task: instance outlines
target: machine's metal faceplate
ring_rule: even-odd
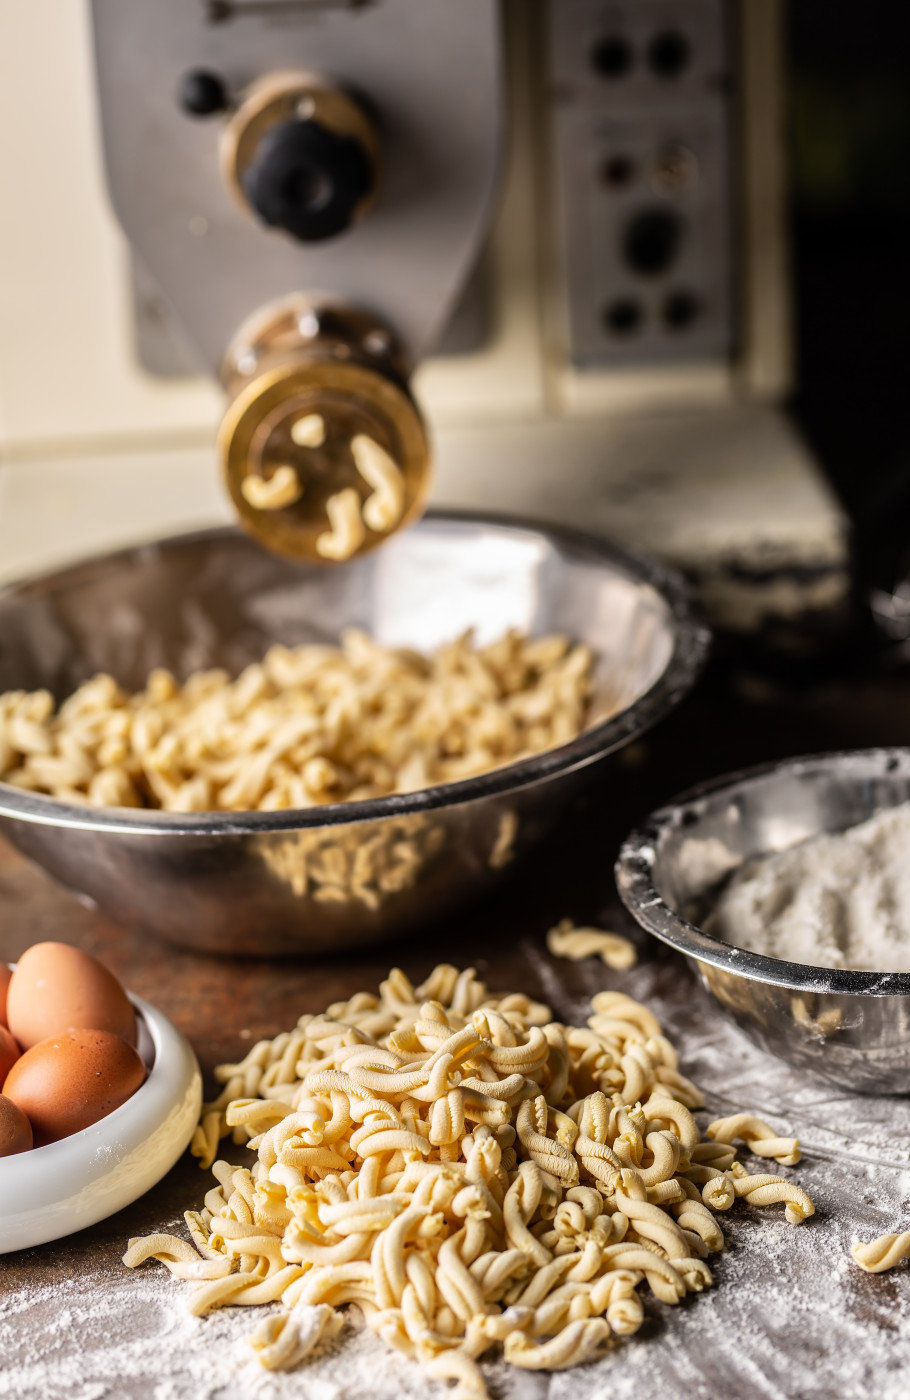
[[[132,245],[182,322],[203,364],[214,370],[238,324],[262,305],[299,290],[316,290],[370,309],[393,326],[413,359],[426,351],[449,316],[487,229],[497,187],[503,126],[503,84],[498,0],[383,0],[364,7],[213,7],[181,0],[93,0],[96,59],[107,172],[114,207]],[[218,71],[235,94],[273,69],[317,69],[357,92],[376,113],[382,147],[381,185],[375,206],[361,223],[333,240],[307,246],[266,228],[236,205],[222,180],[217,157],[222,118],[192,119],[180,109],[175,94],[181,74],[196,66]]]
[[[559,252],[563,330],[570,359],[576,367],[645,367],[684,361],[725,361],[735,342],[731,255],[731,199],[728,169],[731,115],[728,41],[722,0],[616,0],[608,6],[596,0],[549,0],[548,19],[549,117],[557,213],[554,232]]]

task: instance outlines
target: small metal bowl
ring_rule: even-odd
[[[65,804],[0,783],[0,833],[69,887],[89,896],[120,921],[139,924],[181,946],[215,952],[261,955],[330,952],[395,936],[452,910],[486,890],[562,821],[595,765],[667,714],[687,692],[707,656],[708,633],[691,615],[684,588],[674,575],[655,563],[582,535],[462,514],[431,514],[377,551],[339,568],[299,565],[268,554],[236,529],[210,531],[112,554],[14,587],[0,594],[0,691],[47,687],[59,700],[96,671],[108,671],[129,689],[141,688],[151,667],[167,666],[179,676],[216,664],[236,673],[273,643],[335,642],[344,627],[362,626],[385,645],[431,649],[474,626],[479,643],[491,642],[513,626],[535,635],[557,630],[589,645],[596,656],[595,690],[588,727],[571,743],[461,782],[365,802],[332,804],[300,811],[178,814]]]
[[[692,960],[716,1001],[756,1043],[800,1069],[809,1069],[855,1091],[904,1094],[910,1090],[910,974],[824,969],[767,957],[726,944],[697,926],[720,886],[746,859],[783,850],[819,833],[843,830],[910,799],[910,749],[876,749],[800,758],[723,777],[691,791],[656,812],[624,842],[615,870],[620,896],[639,925]]]

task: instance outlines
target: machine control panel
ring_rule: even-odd
[[[726,359],[733,347],[730,174],[728,167],[731,80],[724,0],[549,0],[546,50],[548,119],[556,211],[554,232],[562,317],[571,362],[579,368],[611,368]]]

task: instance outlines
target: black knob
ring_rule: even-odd
[[[229,105],[229,96],[224,80],[216,73],[201,69],[194,69],[186,72],[180,80],[177,95],[180,106],[189,115],[203,117],[225,110]]]
[[[640,213],[631,221],[625,233],[623,249],[627,263],[638,272],[647,275],[656,275],[670,266],[678,254],[683,235],[683,226],[679,216],[669,210],[651,209]]]
[[[253,159],[241,176],[241,185],[250,204],[265,223],[283,229],[302,241],[317,241],[338,235],[350,225],[359,205],[373,190],[373,172],[369,157],[359,141],[336,132],[311,119],[295,119],[274,125],[263,137]]]

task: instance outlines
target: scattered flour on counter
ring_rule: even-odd
[[[732,877],[702,926],[723,941],[754,952],[808,965],[886,972],[910,972],[910,803],[887,810],[844,832],[816,836],[795,847],[747,862]]]

